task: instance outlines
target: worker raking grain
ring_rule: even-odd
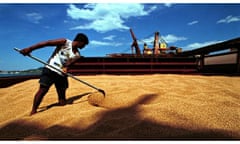
[[[105,96],[105,94],[104,90],[98,88],[76,77],[70,73],[67,72],[68,67],[78,60],[79,58],[80,60],[80,54],[78,50],[84,48],[88,43],[88,39],[86,35],[79,32],[73,41],[66,39],[49,40],[44,42],[40,42],[32,46],[25,48],[21,50],[17,48],[13,49],[17,51],[25,56],[27,56],[45,65],[45,66],[42,71],[39,82],[40,84],[39,89],[35,95],[33,102],[32,110],[30,113],[30,115],[37,113],[37,110],[41,102],[48,91],[50,88],[54,83],[58,94],[59,105],[63,106],[67,104],[66,97],[66,90],[68,87],[68,80],[67,78],[68,76],[100,92],[100,94],[97,94],[95,97],[99,97],[97,95],[101,95]],[[49,62],[46,62],[36,57],[31,55],[32,51],[43,47],[47,47],[48,46],[56,46],[56,48],[53,54],[48,61]]]
[[[92,105],[97,106],[101,106],[101,103],[104,99],[106,95],[105,91],[94,86],[76,77],[70,73],[65,72],[58,70],[60,72],[65,74],[63,75],[66,75],[86,85],[96,90],[98,91],[96,91],[91,93],[88,98],[88,102]],[[51,67],[51,65],[50,65],[42,60],[38,58],[31,55],[29,55],[27,56],[41,63]],[[19,49],[15,48],[16,51],[19,51]],[[55,67],[53,67],[51,68],[55,69]]]

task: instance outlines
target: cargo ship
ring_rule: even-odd
[[[107,54],[106,57],[91,57],[79,59],[74,65],[70,67],[69,72],[78,75],[82,75],[105,74],[143,74],[166,73],[184,73],[182,74],[191,73],[198,73],[197,65],[198,59],[195,57],[190,55],[186,56],[187,55],[181,55],[183,49],[173,46],[168,47],[166,42],[163,38],[159,36],[159,32],[155,32],[154,37],[153,44],[153,48],[149,48],[145,42],[144,47],[142,53],[138,45],[138,41],[132,29],[130,31],[133,41],[131,47],[132,53],[119,53]]]
[[[84,75],[107,74],[115,74],[119,75],[126,74],[153,74],[157,73],[172,74],[194,74],[207,73],[236,74],[240,73],[240,56],[239,52],[240,46],[240,38],[237,38],[214,44],[199,48],[194,50],[184,51],[180,48],[175,46],[168,46],[165,40],[160,36],[159,37],[159,32],[155,32],[154,37],[153,44],[153,48],[149,48],[145,42],[144,47],[142,53],[138,45],[138,41],[132,29],[130,31],[133,41],[131,47],[132,53],[117,53],[109,54],[105,57],[90,57],[79,59],[75,64],[70,67],[69,72],[75,75]],[[221,53],[213,54],[220,51],[226,51]]]

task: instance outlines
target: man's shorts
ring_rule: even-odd
[[[44,67],[42,71],[42,73],[40,77],[39,83],[42,85],[49,87],[53,84],[55,84],[55,87],[58,88],[68,88],[68,81],[67,76],[62,76],[53,71],[52,71],[49,69]]]

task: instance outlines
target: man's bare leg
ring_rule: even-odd
[[[59,105],[63,106],[66,105],[66,88],[57,88],[58,97],[59,103]]]
[[[49,87],[41,85],[40,86],[40,87],[38,91],[35,95],[33,102],[32,110],[30,114],[30,116],[36,113],[37,111],[37,109],[46,93],[48,92],[49,88]]]

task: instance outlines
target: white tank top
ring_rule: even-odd
[[[75,57],[80,56],[79,52],[74,53],[72,49],[72,42],[71,40],[67,40],[65,44],[65,45],[56,48],[53,54],[48,61],[48,64],[52,66],[61,71],[62,71],[62,69],[64,65],[68,60]],[[63,76],[64,75],[60,72],[51,67],[46,65],[45,67]]]

